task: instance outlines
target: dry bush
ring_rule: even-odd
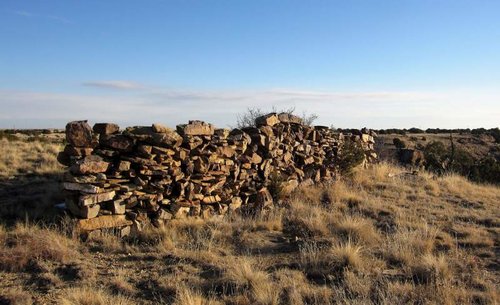
[[[16,288],[10,288],[3,291],[0,290],[0,304],[23,305],[28,305],[33,304],[33,299],[30,293],[24,289],[23,289],[19,287],[14,287]]]
[[[349,270],[354,271],[361,271],[366,263],[362,254],[362,247],[350,241],[342,243],[337,243],[332,246],[323,246],[312,243],[306,243],[300,250],[300,265],[302,270],[314,281],[319,283],[324,282],[326,283],[335,280],[336,277]]]
[[[109,285],[113,292],[119,294],[128,296],[132,296],[138,292],[138,291],[127,279],[125,270],[121,269],[119,269],[112,279],[110,281]]]
[[[217,301],[213,299],[204,297],[201,293],[194,290],[188,287],[183,285],[177,289],[174,305],[217,305],[222,303]]]
[[[302,238],[307,238],[327,236],[329,235],[328,225],[325,218],[324,212],[321,207],[309,205],[299,201],[295,200],[290,203],[289,211],[284,220],[284,230],[289,234]]]
[[[26,269],[37,261],[51,261],[59,263],[68,263],[80,257],[78,250],[79,245],[76,241],[65,236],[55,230],[46,228],[41,228],[35,225],[25,224],[18,223],[12,230],[7,230],[0,234],[3,238],[0,250],[0,269],[15,271]]]
[[[380,238],[374,227],[372,222],[368,219],[357,216],[346,215],[341,219],[337,222],[333,224],[333,233],[343,236],[344,240],[350,240],[367,245],[372,245],[378,243]]]
[[[137,304],[130,299],[124,296],[120,295],[113,295],[106,291],[102,289],[95,287],[76,287],[67,289],[61,294],[61,298],[58,300],[58,304],[65,305],[122,305]]]
[[[229,286],[235,285],[236,289],[245,293],[250,299],[259,304],[278,304],[279,298],[279,291],[274,287],[273,282],[267,273],[259,268],[259,264],[248,257],[238,257],[228,261],[225,267],[225,280]]]
[[[390,265],[399,266],[408,266],[413,264],[417,258],[429,254],[431,254],[434,249],[437,232],[436,229],[431,228],[425,224],[424,225],[415,229],[411,229],[403,227],[398,227],[398,231],[389,237],[386,243],[382,248],[384,256]]]

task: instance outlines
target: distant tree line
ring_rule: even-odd
[[[390,129],[385,129],[373,130],[379,134],[398,134],[402,135],[413,134],[420,134],[424,133],[431,134],[448,134],[452,133],[457,134],[485,135],[492,136],[495,140],[496,143],[500,143],[500,130],[497,126],[497,128],[493,128],[489,129],[482,128],[470,129],[471,128],[463,129],[451,129],[429,128],[424,130],[419,128],[399,129],[392,128]]]

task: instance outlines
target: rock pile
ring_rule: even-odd
[[[180,125],[174,130],[159,124],[149,126],[129,127],[122,131],[117,124],[100,123],[90,127],[87,121],[76,121],[68,123],[66,127],[67,146],[57,159],[69,168],[64,177],[63,187],[66,193],[66,205],[73,215],[79,218],[77,225],[84,232],[105,228],[116,228],[123,234],[128,234],[132,228],[139,230],[145,222],[159,224],[173,218],[192,216],[207,218],[235,211],[254,213],[272,208],[273,198],[267,186],[278,183],[282,192],[288,193],[300,185],[335,179],[337,173],[335,161],[340,152],[340,146],[347,136],[323,126],[305,126],[299,117],[285,113],[278,114],[272,113],[256,119],[256,126],[240,129],[216,129],[213,125],[200,121],[191,121],[187,124]],[[365,129],[356,134],[348,135],[350,139],[361,142],[368,161],[376,159],[373,149],[373,134]]]

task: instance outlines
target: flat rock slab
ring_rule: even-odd
[[[131,225],[134,223],[130,220],[126,219],[126,215],[105,215],[94,218],[78,220],[76,226],[77,229],[84,231],[91,231],[99,229],[108,228],[122,227]]]
[[[96,123],[93,127],[94,132],[95,132],[101,135],[108,135],[118,133],[119,129],[119,127],[117,124],[111,123]]]
[[[89,193],[94,194],[103,192],[103,191],[100,187],[92,185],[93,184],[86,184],[70,182],[64,182],[63,184],[63,188],[67,190],[75,191],[79,191],[85,193]]]
[[[102,193],[85,195],[81,196],[79,200],[79,204],[82,206],[86,206],[91,205],[98,203],[112,200],[115,196],[115,191],[111,191],[111,192]]]
[[[202,121],[198,121],[194,120],[196,121],[189,121],[189,124],[185,124],[179,125],[177,126],[177,130],[181,135],[196,136],[213,135],[215,131],[214,125],[206,123]]]

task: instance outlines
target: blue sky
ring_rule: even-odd
[[[317,113],[320,117],[317,123],[342,127],[498,127],[500,123],[500,1],[466,0],[322,1],[275,1],[271,0],[235,1],[166,1],[156,0],[134,1],[42,1],[2,0],[0,8],[0,128],[62,127],[68,120],[83,119],[117,122],[125,126],[162,122],[172,126],[190,119],[202,119],[223,127],[234,124],[236,116],[248,107],[259,107],[265,109],[295,107],[299,113],[304,111]]]

